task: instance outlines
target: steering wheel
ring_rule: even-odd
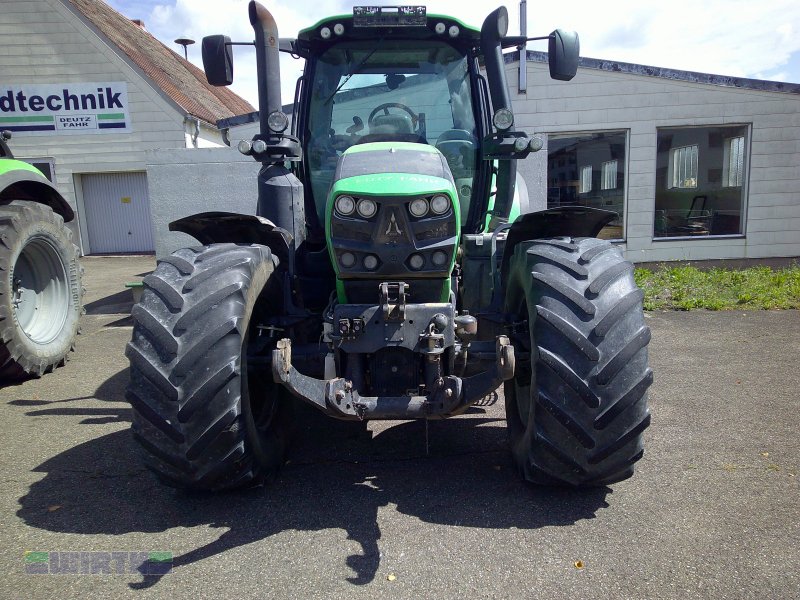
[[[393,102],[389,102],[381,104],[371,111],[368,118],[368,124],[371,125],[375,117],[379,111],[383,110],[385,115],[389,115],[389,108],[398,108],[408,113],[412,119],[413,126],[416,127],[418,119],[418,116],[408,106],[401,103]]]

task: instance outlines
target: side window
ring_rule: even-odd
[[[747,143],[748,125],[712,126],[676,128],[658,128],[657,133],[657,150],[654,231],[654,238],[693,237],[742,234],[744,230],[743,222],[747,176]]]

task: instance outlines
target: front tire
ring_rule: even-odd
[[[644,322],[641,292],[633,282],[633,267],[614,246],[603,240],[562,238],[518,243],[511,260],[506,311],[515,315],[517,353],[530,356],[530,362],[519,362],[516,377],[505,384],[507,421],[514,460],[524,477],[535,484],[597,487],[623,480],[633,475],[634,465],[643,455],[642,433],[650,422],[646,391],[654,379],[646,355],[651,332]]]
[[[126,395],[133,408],[133,434],[144,450],[145,463],[163,482],[176,487],[198,490],[222,490],[260,483],[273,478],[285,459],[289,405],[282,389],[271,381],[267,367],[256,369],[246,366],[249,341],[259,335],[256,325],[276,308],[269,303],[276,296],[273,258],[268,248],[256,245],[215,244],[203,247],[183,249],[160,261],[155,271],[144,279],[143,300],[133,308],[134,330],[126,352],[131,364],[131,381]]]
[[[63,218],[47,206],[34,202],[16,200],[0,208],[0,383],[22,378],[27,375],[38,377],[63,364],[73,349],[78,331],[82,295],[81,278],[77,247],[72,243],[72,232],[64,225]]]

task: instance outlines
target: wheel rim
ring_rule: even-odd
[[[66,321],[70,304],[70,299],[67,273],[61,257],[51,242],[42,237],[34,237],[24,246],[14,265],[11,275],[12,289],[12,303],[16,320],[20,328],[32,342],[42,345],[52,342],[61,332]]]

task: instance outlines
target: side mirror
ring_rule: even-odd
[[[550,33],[548,44],[548,51],[549,69],[551,78],[556,80],[567,81],[571,80],[575,75],[577,71],[580,50],[579,37],[577,32],[570,32],[558,29]]]
[[[207,80],[211,85],[218,86],[225,86],[230,85],[233,81],[233,56],[231,42],[229,37],[221,35],[212,35],[203,38],[201,47],[203,64]]]

